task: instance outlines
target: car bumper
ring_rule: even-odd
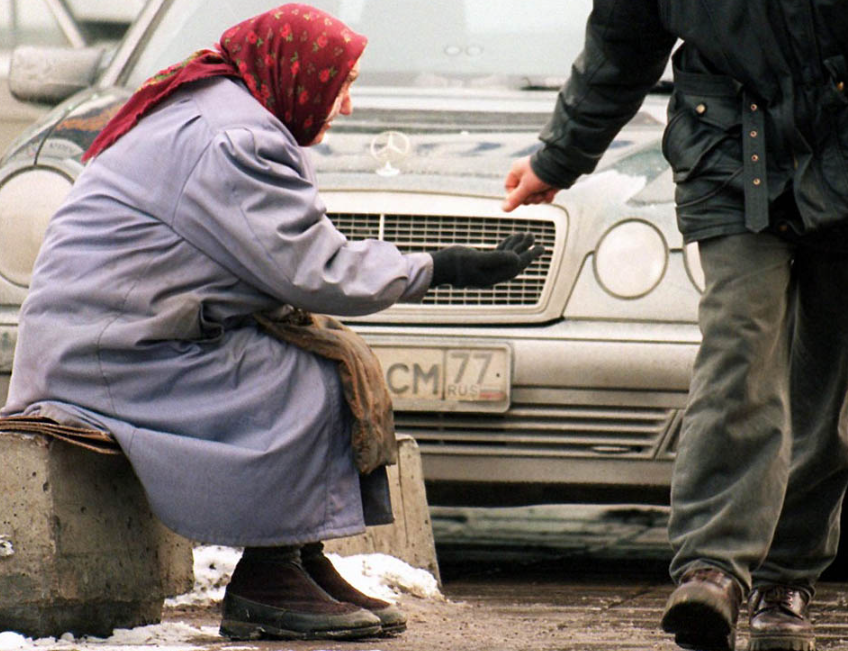
[[[690,375],[699,340],[695,324],[641,324],[586,321],[520,328],[482,327],[442,328],[354,325],[373,346],[407,347],[412,351],[429,347],[506,346],[510,352],[511,371],[508,404],[497,410],[465,403],[459,410],[450,404],[424,410],[396,409],[395,421],[398,432],[416,437],[421,450],[424,474],[431,503],[472,505],[600,501],[665,502]]]

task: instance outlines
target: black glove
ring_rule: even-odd
[[[430,287],[447,284],[458,288],[473,287],[477,288],[486,287],[512,279],[546,251],[542,245],[533,246],[534,238],[533,233],[517,233],[506,238],[493,250],[483,251],[469,247],[453,246],[430,253],[433,259],[433,275]]]

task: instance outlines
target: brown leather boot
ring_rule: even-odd
[[[220,634],[229,638],[240,640],[253,640],[262,638],[285,639],[353,639],[378,635],[381,630],[380,618],[370,612],[353,604],[339,601],[330,596],[311,579],[302,566],[298,547],[277,547],[273,548],[247,548],[237,565],[225,593]]]
[[[815,637],[813,625],[807,614],[811,593],[806,589],[785,585],[770,584],[756,587],[750,594],[748,603],[750,636],[749,651],[815,651]]]
[[[696,649],[700,651],[733,651],[735,647],[735,635],[739,609],[742,599],[742,591],[736,580],[728,574],[716,568],[700,568],[688,572],[683,576],[679,585],[669,597],[662,620],[662,630],[674,634],[676,644],[685,649]]]
[[[380,618],[381,626],[381,635],[397,635],[406,630],[406,617],[397,607],[385,601],[368,596],[357,590],[343,579],[336,570],[332,563],[323,553],[323,544],[319,542],[305,545],[301,550],[302,564],[309,575],[320,587],[337,600],[354,604],[371,612]]]

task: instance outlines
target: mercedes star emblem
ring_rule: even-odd
[[[406,159],[411,154],[411,144],[408,136],[399,131],[385,131],[375,136],[371,143],[370,148],[372,156],[383,165],[376,170],[378,175],[387,176],[393,176],[399,174],[400,170],[393,165]]]

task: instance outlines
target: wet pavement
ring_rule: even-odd
[[[679,649],[658,625],[672,587],[667,571],[670,554],[666,532],[668,508],[633,506],[552,505],[508,509],[458,509],[434,507],[433,518],[445,593],[450,599],[474,604],[481,611],[498,611],[510,633],[525,634],[532,643],[524,649],[581,650]],[[812,610],[820,650],[848,650],[848,576],[843,563],[826,574],[816,594]],[[747,649],[747,620],[743,609],[737,637],[737,650]],[[550,633],[546,641],[533,634],[533,624]]]
[[[644,650],[673,651],[679,647],[657,625],[672,585],[667,576],[668,549],[665,540],[666,510],[640,507],[535,507],[531,509],[467,510],[433,508],[433,519],[443,583],[444,601],[402,597],[400,604],[409,617],[409,630],[399,637],[347,642],[264,642],[232,643],[213,636],[197,642],[216,651],[274,650],[425,651],[619,651]],[[811,612],[817,623],[819,650],[826,651],[848,649],[848,583],[831,578],[821,584]],[[208,610],[169,613],[166,617],[210,627],[215,625],[217,614]],[[738,651],[747,648],[747,625],[742,616],[738,637]]]

